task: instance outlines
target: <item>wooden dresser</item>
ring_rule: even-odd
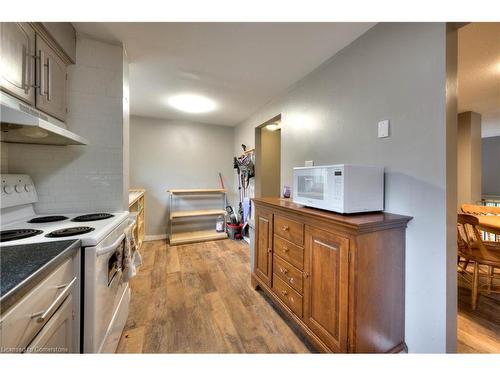
[[[343,215],[304,207],[285,199],[273,198],[254,199],[255,219],[254,268],[252,272],[252,287],[262,288],[285,313],[293,320],[320,351],[342,353],[386,353],[406,351],[404,335],[405,229],[411,217],[387,213],[374,213]]]

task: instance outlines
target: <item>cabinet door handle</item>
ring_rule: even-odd
[[[288,231],[289,230],[289,226],[285,225],[283,225],[282,228],[283,231]]]
[[[54,311],[58,308],[62,301],[66,298],[77,279],[78,278],[74,277],[71,282],[67,284],[61,293],[43,313],[43,311],[32,315],[31,318],[38,318],[35,320],[39,323],[42,323],[53,314]],[[60,288],[61,286],[56,287]]]
[[[29,54],[27,50],[27,46],[23,44],[22,51],[22,87],[25,93],[29,93],[30,87],[29,82],[28,84],[30,77],[29,78],[30,71],[29,66]]]
[[[273,249],[269,248],[267,249],[268,253],[271,253],[273,251],[271,250]]]
[[[325,243],[319,240],[316,240],[315,238],[314,242],[319,245],[327,248],[331,250],[338,250],[338,247],[337,246],[333,246]]]
[[[44,59],[45,61],[45,56],[44,52],[40,49],[38,52],[38,58],[37,56],[38,66],[38,72],[39,82],[37,86],[39,90],[39,95],[41,96],[45,95],[45,64]]]
[[[47,64],[45,65],[47,69],[46,80],[47,78],[47,90],[46,92],[48,101],[51,101],[51,85],[52,87],[51,78],[51,62],[50,58],[47,58]]]
[[[305,277],[303,278],[308,278],[309,277],[309,273],[308,272],[304,272],[303,276]]]
[[[36,53],[33,55],[29,54],[27,55],[29,62],[30,60],[29,67],[29,72],[30,70],[29,78],[29,82],[28,84],[30,88],[38,89],[40,86],[36,81],[35,75],[36,75],[35,71],[38,71],[38,65],[39,57]]]

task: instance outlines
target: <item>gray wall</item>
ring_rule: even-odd
[[[39,213],[114,211],[128,209],[124,202],[126,194],[124,176],[124,143],[128,130],[124,128],[123,81],[124,60],[122,47],[100,42],[84,36],[77,36],[77,64],[68,66],[67,97],[68,114],[66,122],[68,129],[88,139],[90,145],[82,146],[60,146],[9,144],[6,158],[8,173],[23,173],[31,175],[37,188],[39,202],[34,206]]]
[[[167,190],[173,188],[219,188],[218,172],[222,173],[226,189],[230,192],[234,190],[233,183],[234,179],[233,156],[234,128],[230,127],[191,123],[174,120],[165,120],[134,116],[130,117],[130,188],[146,188],[146,220],[145,225],[146,235],[150,238],[160,238],[165,236],[168,220],[168,195]]]
[[[482,194],[487,195],[500,197],[500,136],[495,136],[497,137],[482,138]]]
[[[447,242],[446,139],[446,25],[428,23],[386,24],[377,25],[294,86],[287,93],[270,103],[236,128],[235,151],[241,143],[253,146],[255,128],[280,113],[282,117],[281,170],[281,185],[292,183],[292,167],[303,165],[305,160],[314,160],[316,165],[338,163],[366,163],[386,166],[385,193],[386,211],[414,216],[407,229],[406,263],[406,342],[411,352],[443,352],[453,349],[453,324],[447,325],[447,313],[449,320],[456,319],[454,307],[447,302]],[[377,121],[388,118],[391,123],[390,138],[377,139]]]

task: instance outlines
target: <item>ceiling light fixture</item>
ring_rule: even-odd
[[[278,121],[277,123],[273,123],[266,126],[266,129],[270,131],[275,131],[280,129],[281,127],[281,125]]]
[[[168,104],[173,107],[181,111],[192,113],[201,113],[208,112],[214,110],[216,106],[214,101],[206,97],[200,95],[192,94],[181,94],[170,97],[168,100]]]

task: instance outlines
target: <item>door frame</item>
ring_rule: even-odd
[[[282,115],[281,113],[277,115],[266,121],[255,128],[255,197],[258,198],[262,196],[262,185],[261,174],[259,173],[262,168],[261,163],[262,165],[262,153],[261,134],[262,134],[261,130],[268,125],[282,119]],[[281,174],[281,166],[280,168],[280,176]]]

